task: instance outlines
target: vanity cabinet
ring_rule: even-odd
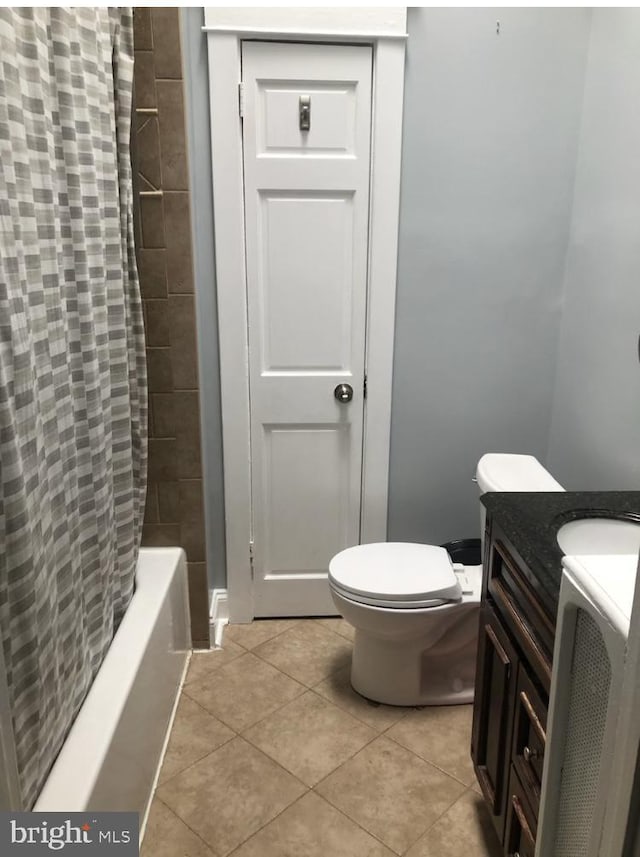
[[[507,809],[506,824],[504,842],[504,853],[510,857],[534,857],[536,838],[536,821],[525,791],[514,768],[511,768],[509,798]]]
[[[486,603],[481,609],[472,737],[472,755],[477,777],[485,798],[490,807],[494,824],[500,838],[502,838],[506,814],[506,794],[508,786],[510,747],[512,733],[518,659],[515,648],[493,608]]]
[[[483,595],[480,617],[471,753],[477,776],[505,855],[534,855],[545,745],[545,736],[554,634],[554,621],[546,613],[537,598],[529,570],[518,553],[495,522],[488,522],[485,544]]]

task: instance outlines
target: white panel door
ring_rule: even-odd
[[[335,614],[327,583],[328,562],[338,550],[359,543],[363,425],[370,150],[372,55],[371,47],[245,42],[242,49],[244,112],[243,124],[250,390],[254,593],[256,616],[318,615]],[[343,383],[354,389],[349,402],[337,401],[333,390]],[[308,99],[310,127],[301,130],[300,108]]]

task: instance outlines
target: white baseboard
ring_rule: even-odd
[[[211,634],[213,647],[220,647],[222,643],[222,639],[225,625],[229,623],[229,616],[228,595],[226,589],[213,589],[210,594],[210,624],[213,630],[212,635]]]

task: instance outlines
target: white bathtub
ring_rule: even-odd
[[[135,811],[139,813],[142,832],[190,652],[190,633],[185,552],[178,548],[145,548],[140,551],[136,576],[136,591],[104,661],[34,807],[34,811]]]

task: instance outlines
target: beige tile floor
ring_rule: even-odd
[[[193,655],[152,807],[142,850],[143,857],[391,857],[395,854],[410,857],[498,857],[500,851],[475,781],[469,755],[471,706],[406,709],[371,704],[354,693],[348,680],[353,629],[340,619],[315,620],[268,620],[227,628],[222,649]]]

